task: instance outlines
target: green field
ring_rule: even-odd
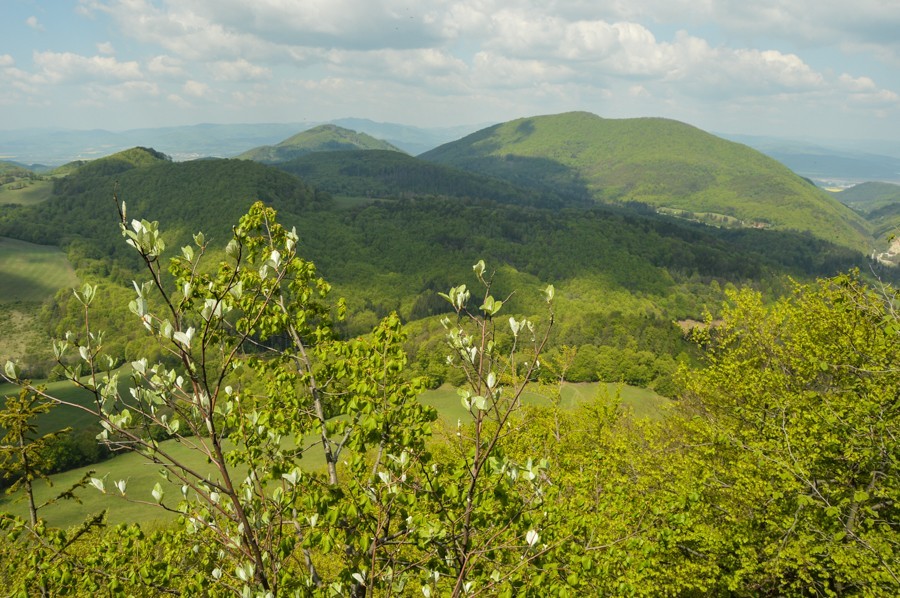
[[[53,181],[48,179],[47,180],[25,181],[23,187],[23,181],[18,181],[4,185],[0,185],[0,205],[10,204],[33,205],[47,200],[51,195],[53,187]]]
[[[595,383],[565,383],[561,390],[561,408],[570,409],[598,397],[599,392],[611,397],[619,396],[622,406],[629,410],[637,417],[660,418],[668,400],[647,389],[612,383]],[[451,423],[468,418],[469,414],[464,408],[455,388],[445,385],[437,389],[428,391],[421,396],[422,402],[437,409],[440,417]],[[539,393],[536,386],[524,393],[522,403],[528,405],[550,405],[546,394]]]
[[[25,302],[42,302],[62,288],[77,286],[78,280],[64,253],[57,247],[38,245],[8,238],[0,237],[0,303]]]
[[[78,429],[84,428],[96,422],[96,418],[77,407],[59,406],[38,418],[38,432],[42,434],[52,432],[67,427]],[[93,399],[93,395],[75,386],[67,380],[46,383],[46,393],[65,401],[81,405],[89,405]],[[19,388],[11,384],[0,384],[0,407],[5,406],[5,397],[19,394]],[[120,390],[125,390],[123,385],[129,381],[125,374],[120,374],[120,378],[124,378]]]
[[[53,488],[39,482],[36,486],[36,497],[39,503],[67,488],[82,477],[86,471],[95,470],[94,477],[108,476],[109,488],[114,480],[127,479],[129,497],[139,500],[149,500],[151,490],[156,482],[161,481],[158,467],[147,463],[141,455],[125,454],[104,462],[52,476]],[[79,492],[83,504],[67,500],[43,511],[43,517],[53,525],[65,527],[77,524],[88,515],[107,509],[110,523],[145,522],[168,517],[161,511],[143,504],[137,504],[124,500],[115,492],[105,495],[91,487]],[[667,400],[649,390],[622,385],[599,383],[581,383],[563,385],[561,404],[562,408],[573,408],[603,393],[620,397],[622,403],[638,417],[660,417]],[[440,418],[449,423],[468,417],[454,388],[444,386],[422,394],[422,401],[437,408]],[[212,472],[211,468],[199,454],[173,441],[162,443],[163,449],[172,453],[199,470]],[[75,420],[74,410],[57,409],[51,420],[44,420],[42,427],[49,429],[66,425],[86,425],[89,419]],[[68,399],[84,400],[85,394],[80,394],[65,381],[49,385],[48,390]],[[2,497],[0,501],[0,510],[26,517],[27,508],[24,502],[15,502],[14,497]],[[549,404],[548,398],[533,391],[524,394],[523,404]],[[306,453],[312,464],[322,463],[321,448],[315,446]],[[178,485],[163,483],[167,496],[176,501],[179,494]],[[1,385],[0,394],[5,396],[16,390],[10,385]],[[316,440],[310,436],[306,442],[312,446]]]

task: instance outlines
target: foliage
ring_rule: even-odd
[[[697,414],[710,425],[696,428],[709,470],[705,501],[717,506],[729,530],[727,579],[731,589],[746,588],[762,593],[828,595],[852,594],[891,595],[900,587],[900,537],[896,528],[900,493],[898,470],[900,412],[897,407],[898,370],[896,295],[892,288],[869,289],[852,274],[797,288],[792,295],[767,308],[758,294],[746,291],[736,294],[722,315],[723,322],[701,334],[700,341],[708,345],[708,365],[699,373],[686,375],[687,397]]]
[[[194,581],[163,571],[150,580],[161,589],[211,580],[240,594],[255,591],[274,595],[307,589],[364,595],[410,584],[450,589],[455,596],[470,592],[474,580],[495,572],[481,556],[500,542],[499,531],[513,536],[502,541],[522,542],[521,519],[528,502],[495,500],[497,488],[518,485],[498,446],[548,336],[534,339],[533,355],[519,372],[517,338],[535,334],[533,322],[510,318],[513,334],[503,357],[492,325],[504,302],[493,298],[480,261],[475,272],[487,289],[481,307],[469,313],[462,287],[452,289],[453,307],[476,328],[472,337],[463,322],[450,333],[453,350],[470,361],[464,366],[476,396],[467,395],[474,421],[474,436],[453,448],[473,458],[445,463],[425,448],[435,412],[416,401],[421,385],[402,376],[405,356],[399,318],[387,317],[367,339],[337,340],[332,333],[332,317],[342,315],[344,304],[328,305],[329,285],[319,278],[313,264],[296,256],[297,235],[274,222],[274,211],[258,202],[241,221],[225,251],[227,259],[213,270],[201,266],[208,245],[201,233],[170,262],[168,282],[160,260],[166,245],[156,223],[133,220],[129,226],[121,203],[122,234],[143,259],[151,280],[134,286],[137,296],[128,307],[172,359],[151,363],[145,356],[132,362],[132,385],[124,395],[91,313],[99,288],[88,284],[74,294],[84,313],[82,333],[69,333],[53,347],[67,378],[94,396],[93,405],[71,402],[24,383],[38,397],[93,413],[103,427],[98,437],[113,450],[135,451],[162,468],[165,479],[180,483],[180,496],[172,500],[159,482],[145,498],[130,493],[127,479],[90,478],[95,489],[180,515],[193,550]],[[77,566],[98,558],[108,579],[135,578],[126,564],[98,554],[101,542]],[[214,472],[199,470],[158,440],[168,436],[206,458]],[[310,434],[323,449],[324,469],[302,466]],[[494,576],[505,583],[522,574],[513,560],[510,569]],[[10,519],[9,526],[34,533],[39,523],[34,517],[29,528]],[[16,379],[18,369],[10,362],[5,376]],[[428,577],[415,563],[428,564]],[[526,549],[536,541],[526,534]]]
[[[396,151],[370,150],[366,151],[342,151],[314,152],[276,164],[278,168],[295,175],[316,188],[334,195],[389,199],[449,197],[487,199],[507,204],[552,206],[571,203],[557,194],[536,192],[527,188],[517,187],[505,181],[475,174],[418,159]]]

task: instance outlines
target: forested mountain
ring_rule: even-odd
[[[865,182],[834,193],[835,197],[844,204],[862,213],[869,213],[891,204],[900,203],[900,185],[881,182]]]
[[[548,190],[535,190],[516,186],[504,180],[476,174],[421,160],[396,151],[374,150],[354,151],[313,152],[287,161],[274,164],[277,168],[295,175],[316,188],[334,195],[389,199],[423,197],[450,197],[488,199],[506,203],[549,206],[578,203],[564,195]]]
[[[299,176],[253,161],[216,159],[177,163],[152,150],[137,148],[83,165],[55,182],[51,199],[31,206],[18,206],[0,215],[0,236],[63,246],[81,275],[129,286],[138,264],[122,239],[112,198],[115,193],[127,206],[127,219],[157,219],[170,252],[190,242],[194,232],[203,231],[209,239],[226,239],[234,223],[253,201],[261,200],[279,210],[281,220],[298,231],[303,256],[313,260],[342,293],[351,298],[354,317],[342,327],[348,335],[362,332],[377,319],[396,309],[407,322],[440,313],[447,307],[436,293],[446,291],[477,259],[486,259],[506,270],[510,286],[535,280],[551,280],[560,287],[560,304],[571,309],[556,338],[559,343],[649,352],[647,356],[680,351],[680,333],[672,320],[702,317],[704,310],[716,306],[723,285],[748,283],[770,289],[781,288],[784,273],[800,277],[831,274],[865,262],[862,255],[815,238],[786,231],[716,228],[672,219],[640,206],[583,207],[542,190],[519,190],[507,182],[466,174],[390,151],[317,153],[279,165]],[[338,210],[329,194],[309,184],[330,180],[326,188],[351,194],[368,192],[385,199]],[[60,334],[75,323],[79,312],[68,293],[55,309],[54,331]],[[647,373],[630,381],[648,383],[658,374]],[[590,379],[597,374],[588,366],[583,375]],[[569,292],[582,300],[568,304]],[[602,330],[593,324],[602,321],[608,327]]]
[[[360,133],[334,125],[321,125],[299,133],[275,145],[258,147],[247,151],[237,156],[236,158],[272,164],[286,161],[299,156],[313,152],[345,150],[374,150],[403,151],[386,142],[376,139],[364,133]]]
[[[520,119],[491,127],[420,155],[423,159],[510,180],[516,184],[566,190],[570,194],[600,202],[643,202],[682,216],[738,226],[766,227],[804,231],[866,252],[871,243],[864,220],[818,188],[769,157],[747,147],[713,136],[684,123],[656,118],[611,120],[582,112],[564,114]]]

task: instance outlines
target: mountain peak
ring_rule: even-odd
[[[366,134],[358,132],[332,124],[323,124],[296,134],[273,146],[263,146],[252,149],[238,156],[239,159],[246,159],[269,164],[284,162],[308,153],[326,151],[367,150],[383,150],[403,152],[389,143]]]
[[[602,203],[637,202],[655,207],[658,211],[719,226],[777,228],[799,230],[864,251],[871,241],[864,221],[856,214],[772,158],[746,146],[725,140],[681,121],[659,118],[606,119],[584,111],[519,119],[495,125],[420,155],[422,159],[502,178],[518,184],[561,191],[577,198]]]

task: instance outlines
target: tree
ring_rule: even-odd
[[[189,562],[191,573],[167,567],[136,573],[100,543],[87,560],[99,567],[116,564],[109,577],[151,584],[158,591],[207,591],[209,583],[238,595],[332,594],[369,595],[418,586],[443,592],[449,578],[453,595],[466,593],[489,576],[483,552],[510,540],[489,530],[510,533],[522,553],[537,543],[537,531],[520,529],[520,516],[537,495],[519,501],[495,500],[493,490],[522,483],[499,451],[504,428],[534,372],[547,335],[533,337],[531,358],[523,365],[517,360],[520,337],[535,335],[535,325],[526,319],[510,320],[512,335],[503,358],[493,321],[504,303],[493,299],[482,261],[475,272],[487,289],[481,308],[468,312],[464,285],[451,291],[455,310],[476,329],[473,336],[461,321],[449,336],[454,353],[469,360],[463,366],[474,392],[467,395],[475,435],[452,446],[464,459],[444,466],[428,442],[435,413],[416,400],[423,382],[405,377],[404,335],[397,314],[384,318],[367,337],[341,341],[333,332],[333,322],[344,316],[344,301],[330,302],[328,284],[318,276],[314,264],[297,256],[298,235],[276,223],[274,211],[257,202],[240,221],[219,265],[207,264],[208,243],[201,233],[164,267],[165,242],[156,222],[127,220],[125,206],[117,202],[123,235],[143,261],[149,281],[134,284],[136,296],[128,306],[165,357],[154,362],[144,357],[131,361],[128,385],[119,383],[128,370],[115,370],[116,361],[104,353],[104,335],[94,329],[91,311],[98,288],[88,284],[74,294],[83,309],[83,328],[53,345],[66,377],[94,395],[94,404],[82,407],[20,382],[50,402],[89,411],[103,426],[99,439],[115,451],[135,451],[160,467],[163,478],[148,496],[133,496],[125,479],[90,478],[96,490],[178,514],[185,527],[166,532],[174,541],[164,558]],[[522,577],[522,563],[515,557],[490,583]],[[170,439],[206,460],[208,467],[199,466],[163,440]],[[537,478],[538,464],[526,463],[529,483]],[[145,554],[148,546],[136,540],[131,555]],[[140,539],[140,530],[126,527],[121,535]],[[7,378],[18,378],[14,366],[8,363]],[[495,523],[496,504],[506,509]]]
[[[747,290],[732,294],[721,323],[700,333],[700,341],[707,345],[707,364],[700,372],[686,374],[686,398],[697,416],[695,432],[710,474],[706,500],[717,507],[731,542],[723,556],[730,589],[764,593],[782,593],[895,595],[900,587],[900,503],[900,443],[896,442],[900,431],[900,358],[895,290],[885,287],[877,290],[865,286],[856,275],[846,275],[809,285],[798,285],[791,295],[768,307],[759,294]]]
[[[9,531],[7,549],[13,552],[22,551],[32,554],[29,564],[23,571],[15,560],[0,558],[6,571],[0,570],[0,579],[5,578],[7,589],[28,594],[51,595],[52,582],[70,569],[70,549],[83,535],[102,522],[103,515],[88,518],[80,528],[66,532],[46,529],[39,517],[40,510],[60,500],[78,500],[74,491],[86,485],[90,472],[69,488],[43,503],[35,502],[34,481],[41,479],[50,484],[48,472],[55,466],[48,456],[48,449],[70,432],[69,428],[37,436],[37,417],[48,412],[55,405],[41,396],[42,388],[30,392],[28,388],[22,388],[18,397],[6,397],[4,406],[0,413],[0,428],[6,432],[0,442],[0,466],[8,495],[19,491],[28,505],[28,521],[23,521],[0,513],[0,528]],[[8,366],[9,373],[15,374],[15,367]]]

